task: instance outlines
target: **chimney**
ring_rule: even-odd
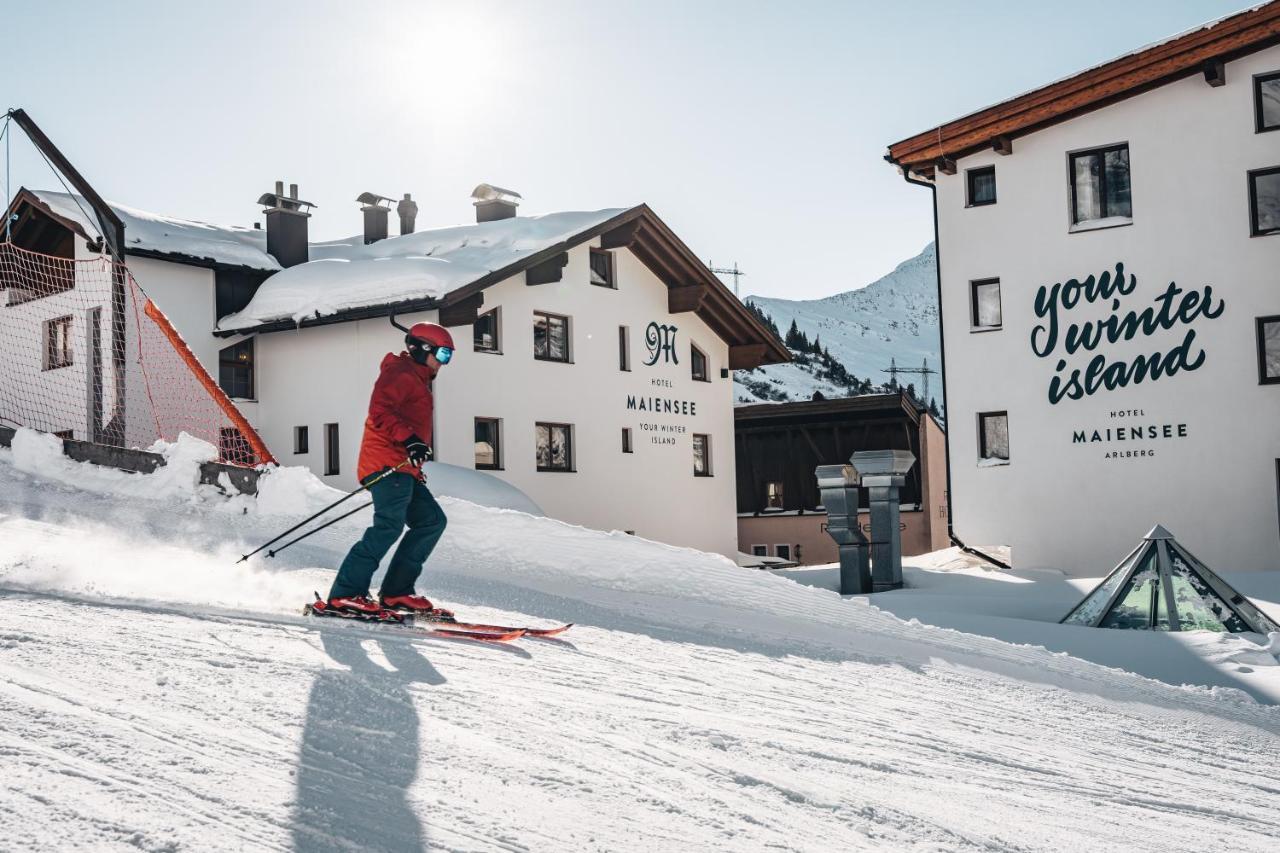
[[[400,234],[402,235],[414,233],[415,228],[415,223],[418,206],[411,198],[410,193],[405,193],[403,198],[397,205],[397,211],[400,221]]]
[[[481,184],[473,190],[472,196],[476,210],[476,223],[481,223],[515,217],[517,208],[521,198],[520,194],[510,190],[488,184]]]
[[[367,245],[386,238],[388,234],[388,215],[390,207],[391,199],[368,192],[364,192],[355,200],[362,205],[364,232],[364,243]]]
[[[297,184],[290,184],[290,195],[283,195],[283,181],[276,181],[275,192],[263,194],[257,202],[265,207],[267,239],[267,251],[285,268],[307,262],[309,258],[308,229],[309,210],[316,205],[298,198]]]

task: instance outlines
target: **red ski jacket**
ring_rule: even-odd
[[[391,468],[406,460],[407,454],[403,442],[414,434],[430,445],[432,441],[433,399],[431,385],[436,373],[426,366],[417,364],[405,351],[397,354],[387,353],[381,364],[381,371],[372,392],[358,460],[357,475],[360,480],[384,468]],[[407,465],[401,470],[422,480],[422,474],[419,469]]]

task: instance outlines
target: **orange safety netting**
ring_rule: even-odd
[[[260,437],[124,266],[106,257],[78,261],[29,251],[0,242],[0,426],[26,427],[75,439],[127,448],[148,449],[159,440],[174,442],[183,431],[217,447],[220,461],[245,467],[274,461]],[[234,381],[237,365],[231,364],[227,381]]]

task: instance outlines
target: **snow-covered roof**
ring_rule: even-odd
[[[125,251],[145,251],[228,265],[270,271],[281,269],[280,264],[266,250],[266,234],[265,230],[236,226],[226,226],[168,217],[114,203],[107,202],[125,224]],[[27,190],[31,195],[56,216],[74,223],[86,236],[95,237],[100,233],[100,227],[89,203],[80,196],[45,190]]]
[[[244,310],[220,319],[218,331],[245,330],[276,321],[299,321],[349,310],[423,299],[441,299],[449,293],[605,223],[627,211],[624,207],[585,212],[564,212],[426,230],[365,244],[362,236],[311,245],[309,262],[285,269],[266,280]]]

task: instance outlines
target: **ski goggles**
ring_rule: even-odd
[[[448,364],[450,361],[454,352],[452,348],[448,347],[436,347],[433,352],[436,359],[441,365]]]

